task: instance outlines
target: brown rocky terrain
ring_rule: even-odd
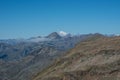
[[[67,51],[72,48],[78,43],[83,41],[89,38],[89,37],[96,36],[104,36],[101,34],[97,34],[99,33],[94,34],[76,35],[71,36],[70,34],[69,34],[65,36],[61,36],[56,32],[54,32],[45,37],[40,37],[40,36],[22,40],[22,41],[18,39],[12,39],[0,40],[0,80],[31,80],[33,76],[40,72],[47,67],[54,63],[55,60],[59,58],[67,52],[65,51]]]
[[[120,80],[120,37],[113,37],[109,38],[103,37],[96,38],[98,37],[93,37],[95,38],[91,38],[85,41],[80,43],[75,47],[69,51],[62,57],[58,59],[50,66],[45,69],[41,72],[40,72],[32,78],[34,79],[32,80]]]

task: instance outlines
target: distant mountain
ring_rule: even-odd
[[[39,42],[48,41],[52,40],[50,38],[40,37],[35,37],[33,38],[27,39],[29,43],[30,42]]]
[[[28,42],[27,41],[26,39],[2,39],[1,38],[0,43],[5,43],[13,45],[24,42]]]
[[[44,69],[53,63],[55,60],[63,55],[65,55],[65,52],[71,49],[77,44],[80,42],[85,41],[96,36],[99,37],[104,37],[103,35],[99,34],[100,35],[96,34],[76,35],[72,35],[74,36],[68,35],[68,34],[64,36],[60,36],[57,32],[50,33],[47,37],[34,37],[29,39],[25,39],[21,41],[17,40],[12,41],[8,43],[7,40],[0,42],[0,80],[28,80],[32,79],[33,75],[37,75],[36,74]],[[15,41],[15,44],[12,43]],[[40,39],[44,38],[42,40]],[[44,39],[48,39],[46,40],[44,40]],[[96,39],[95,37],[94,39]]]
[[[47,36],[46,37],[46,38],[53,39],[58,39],[63,38],[56,32],[54,32],[52,33]]]

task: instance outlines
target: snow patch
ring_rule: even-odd
[[[60,31],[58,34],[61,36],[67,36],[69,34],[63,31]]]

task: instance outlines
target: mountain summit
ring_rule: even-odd
[[[45,38],[54,39],[58,39],[63,38],[56,32],[54,32],[50,34]]]

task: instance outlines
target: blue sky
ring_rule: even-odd
[[[120,0],[0,0],[0,39],[15,38],[25,38],[42,35],[43,36],[55,31],[65,31],[69,33],[78,34],[97,33],[95,32],[106,34],[120,34]]]

